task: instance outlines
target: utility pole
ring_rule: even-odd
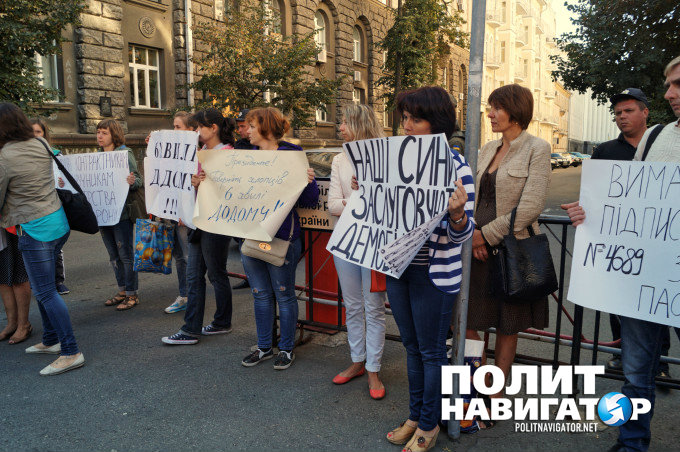
[[[480,146],[481,114],[481,92],[483,76],[483,64],[486,0],[473,0],[471,23],[470,50],[467,116],[467,120],[465,132],[465,157],[474,177],[476,176],[478,150]],[[452,365],[464,365],[465,338],[468,307],[472,250],[472,241],[467,239],[462,248],[462,274],[461,289],[454,307],[453,328],[454,346],[451,361]],[[458,421],[451,420],[448,424],[448,436],[453,439],[458,439],[460,435],[460,426]],[[458,381],[459,375],[454,374],[452,400],[460,398]]]
[[[395,80],[394,99],[396,103],[396,97],[401,90],[401,81],[402,77],[401,70],[401,54],[398,50],[396,54],[395,71]],[[396,110],[393,110],[392,127],[392,135],[394,136],[398,135],[398,131],[399,127],[400,119],[396,113]],[[402,15],[402,0],[398,0],[397,15],[399,20]]]

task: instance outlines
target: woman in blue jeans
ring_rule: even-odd
[[[387,277],[387,292],[391,309],[407,353],[407,370],[410,396],[409,405],[410,413],[406,421],[387,434],[387,439],[394,444],[406,444],[404,451],[427,451],[435,445],[439,429],[438,423],[441,417],[441,366],[447,364],[446,347],[445,343],[456,295],[460,289],[461,273],[460,251],[463,243],[472,236],[474,229],[473,213],[474,201],[474,184],[471,171],[463,156],[452,151],[458,177],[455,190],[448,201],[448,211],[430,238],[419,251],[400,278]],[[421,135],[445,133],[448,140],[456,127],[455,109],[447,92],[439,87],[423,87],[415,90],[400,93],[397,98],[397,112],[401,117],[405,135]]]
[[[118,223],[112,226],[101,226],[99,229],[113,268],[118,288],[118,292],[103,303],[107,306],[117,305],[117,311],[128,310],[140,303],[137,293],[138,285],[138,275],[134,268],[134,251],[133,246],[134,222],[137,215],[133,210],[132,196],[134,191],[143,189],[143,180],[137,169],[136,159],[131,149],[127,148],[124,143],[124,131],[118,122],[114,119],[104,119],[97,124],[97,142],[100,147],[98,152],[127,151],[129,171],[125,182],[130,185],[129,193]]]
[[[34,137],[33,128],[27,117],[16,105],[9,103],[0,103],[0,227],[16,226],[19,249],[22,254],[29,280],[35,294],[43,324],[43,335],[42,342],[26,349],[26,353],[60,354],[58,359],[40,371],[40,375],[55,375],[83,366],[85,357],[79,350],[74,336],[68,311],[63,300],[57,291],[55,283],[55,262],[69,236],[70,230],[66,216],[54,186],[51,151],[44,140]]]
[[[301,254],[300,223],[297,212],[293,209],[285,219],[276,234],[277,238],[290,241],[284,264],[278,267],[258,259],[242,255],[242,263],[253,293],[255,316],[258,340],[258,348],[243,359],[242,365],[248,367],[255,366],[260,362],[273,357],[273,326],[276,306],[277,302],[279,306],[281,336],[278,346],[280,350],[274,362],[274,369],[279,370],[287,369],[296,357],[293,353],[294,337],[298,313],[298,302],[295,290],[295,271]],[[303,148],[281,140],[290,127],[289,122],[278,109],[270,107],[251,110],[245,118],[250,126],[250,142],[262,150],[278,150],[298,152]],[[296,202],[303,207],[313,207],[318,203],[319,190],[314,177],[314,169],[308,168],[308,184]]]
[[[228,248],[231,237],[196,229],[189,233],[189,250],[187,266],[187,301],[183,327],[177,333],[162,338],[162,342],[171,345],[190,345],[197,344],[201,335],[217,335],[231,333],[232,323],[232,294],[227,271]],[[211,108],[199,111],[191,117],[197,125],[200,140],[204,145],[203,149],[233,149],[235,122],[232,118],[224,118],[219,110]],[[216,312],[211,323],[202,328],[204,315],[206,287],[205,276],[206,272],[214,288],[216,303]],[[198,174],[192,177],[192,183],[197,189],[206,176],[199,163]]]

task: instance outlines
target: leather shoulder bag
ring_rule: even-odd
[[[275,238],[270,242],[259,241],[250,239],[245,239],[241,247],[241,251],[242,255],[261,260],[275,266],[279,267],[284,264],[287,253],[294,230],[294,212],[291,212],[291,227],[288,240]]]
[[[58,168],[77,192],[73,194],[71,191],[57,188],[56,190],[65,212],[69,225],[70,229],[90,234],[95,234],[99,231],[97,219],[92,207],[86,196],[80,186],[54,154],[47,144],[43,140],[39,140],[43,145],[56,164]]]
[[[511,213],[509,233],[505,236],[500,244],[492,249],[490,275],[492,293],[510,303],[528,303],[544,297],[558,289],[558,282],[552,258],[550,253],[548,237],[544,234],[535,234],[531,225],[527,227],[530,237],[519,241],[513,234],[517,207]]]

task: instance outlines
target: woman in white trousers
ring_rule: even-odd
[[[385,397],[385,388],[378,375],[380,369],[385,339],[385,310],[386,292],[371,292],[371,270],[333,256],[339,279],[346,312],[346,321],[352,364],[333,379],[334,384],[344,384],[355,378],[368,373],[369,394],[374,399],[378,400]],[[343,120],[340,130],[345,141],[351,141],[383,137],[384,133],[372,108],[366,105],[352,105],[343,108]],[[354,173],[351,163],[341,152],[333,159],[328,202],[329,210],[332,215],[340,216],[352,192],[351,184]]]

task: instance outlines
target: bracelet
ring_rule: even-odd
[[[463,216],[462,216],[457,220],[453,220],[450,216],[449,219],[450,223],[456,225],[460,225],[466,217],[466,213],[464,212]]]

